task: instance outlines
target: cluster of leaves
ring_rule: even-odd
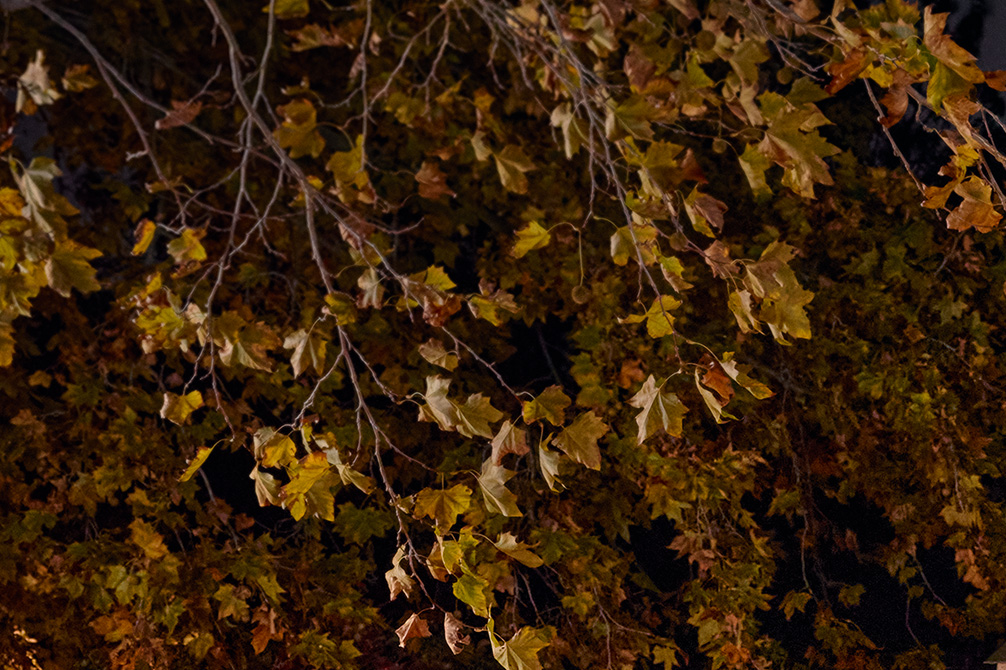
[[[999,321],[1006,306],[998,151],[980,95],[1006,84],[945,35],[945,17],[897,0],[861,9],[839,0],[823,12],[813,0],[678,0],[359,2],[337,7],[315,0],[137,5],[94,1],[86,14],[41,1],[9,14],[11,41],[0,62],[10,94],[1,118],[11,173],[0,193],[0,382],[9,429],[0,434],[0,632],[4,667],[223,668],[487,667],[908,668],[954,661],[952,639],[990,640],[1004,631],[1006,541],[1001,492],[1005,463]],[[946,184],[923,185],[911,172],[868,168],[842,147],[828,109],[852,104],[887,132],[915,105],[947,144]]]

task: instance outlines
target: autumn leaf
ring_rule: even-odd
[[[41,106],[53,104],[62,97],[49,78],[48,68],[44,63],[45,56],[42,50],[38,50],[34,61],[29,64],[24,72],[18,79],[18,90],[15,105],[15,111],[30,114],[34,113],[33,105]]]
[[[61,80],[62,86],[67,92],[76,93],[98,86],[98,82],[90,73],[90,66],[87,64],[75,64],[67,67]]]
[[[188,262],[199,262],[207,259],[207,253],[200,240],[205,236],[205,230],[198,229],[186,228],[179,237],[168,243],[167,248],[169,254],[175,259],[176,263],[181,264]]]
[[[203,106],[202,102],[196,100],[184,101],[177,101],[171,100],[172,109],[162,118],[155,122],[155,127],[159,130],[164,130],[187,125],[194,121],[201,111]]]
[[[502,425],[491,442],[492,452],[490,459],[495,465],[501,465],[503,457],[509,454],[521,456],[530,452],[527,440],[527,432],[523,429],[515,427],[508,419]]]
[[[474,614],[484,617],[489,617],[489,602],[486,595],[486,590],[490,585],[485,579],[473,574],[465,573],[452,586],[452,592],[460,601],[471,607]]]
[[[70,240],[65,240],[58,243],[45,265],[45,273],[50,287],[64,297],[69,297],[73,288],[82,293],[87,293],[101,289],[100,285],[95,279],[96,270],[90,265],[89,261],[102,255],[98,250],[80,245]]]
[[[418,518],[426,517],[434,519],[438,528],[447,531],[455,524],[457,517],[467,511],[471,503],[471,489],[459,483],[449,489],[424,489],[417,494],[414,512]]]
[[[283,344],[284,348],[293,350],[291,357],[291,364],[293,368],[295,377],[299,377],[308,367],[312,367],[320,376],[325,370],[325,354],[327,346],[327,341],[319,336],[317,332],[300,329],[287,336]]]
[[[717,397],[708,389],[703,385],[700,379],[700,370],[695,370],[695,381],[696,387],[707,408],[708,408],[714,419],[718,423],[724,423],[729,419],[737,418],[723,410],[723,405]]]
[[[261,428],[254,434],[254,444],[253,448],[255,457],[260,461],[263,467],[285,466],[294,460],[296,452],[296,445],[288,436],[270,428]]]
[[[502,418],[503,414],[492,406],[489,400],[480,394],[472,394],[462,406],[447,397],[450,380],[437,376],[431,376],[426,379],[427,388],[425,396],[426,404],[420,407],[419,420],[436,422],[444,430],[454,430],[467,437],[479,436],[489,438],[494,436],[490,425]]]
[[[262,11],[266,13],[273,11],[277,19],[286,19],[301,18],[308,15],[310,9],[309,4],[309,0],[275,0],[275,2],[264,6]]]
[[[565,409],[571,405],[571,400],[557,384],[548,387],[534,399],[523,403],[523,420],[529,425],[540,420],[545,420],[555,426],[560,426],[564,423],[565,415]]]
[[[186,482],[200,469],[212,452],[214,447],[199,447],[196,455],[189,463],[186,469],[180,477],[178,482]]]
[[[316,110],[310,100],[300,98],[278,108],[278,112],[284,117],[283,123],[272,133],[281,148],[289,149],[290,157],[295,159],[308,155],[317,158],[325,147],[325,142],[317,129]],[[302,2],[306,8],[306,0]]]
[[[444,629],[445,639],[454,656],[458,654],[470,643],[470,636],[462,633],[463,625],[451,612],[445,612],[444,619]]]
[[[401,648],[405,648],[407,643],[410,639],[430,637],[431,635],[427,622],[423,619],[417,613],[413,613],[395,632],[399,639]]]
[[[524,173],[535,169],[534,165],[520,147],[511,144],[505,146],[501,151],[493,154],[501,183],[506,190],[519,194],[527,193],[528,181]]]
[[[454,371],[457,367],[459,363],[458,357],[456,353],[446,351],[441,341],[432,338],[425,343],[419,345],[418,350],[421,356],[430,363],[438,366],[450,371]]]
[[[642,410],[636,417],[638,428],[637,444],[642,444],[646,438],[660,430],[664,431],[673,436],[680,437],[682,433],[682,419],[687,410],[675,394],[662,393],[660,389],[664,385],[657,386],[654,376],[650,375],[647,379],[638,393],[629,400],[629,404]]]
[[[1000,213],[996,211],[991,201],[991,187],[986,181],[974,175],[955,187],[954,192],[962,197],[962,201],[947,217],[947,227],[953,230],[963,231],[973,227],[979,232],[987,233],[997,228],[1002,217]]]
[[[200,391],[195,390],[183,395],[179,395],[169,392],[164,393],[163,403],[160,412],[160,417],[178,425],[186,425],[192,413],[203,406],[203,398]]]
[[[540,557],[532,552],[527,544],[520,542],[510,532],[502,533],[495,544],[497,549],[513,559],[531,568],[536,568],[541,566],[544,562]]]
[[[681,305],[681,301],[671,296],[663,295],[656,297],[647,312],[641,315],[631,315],[619,321],[630,324],[646,322],[647,332],[651,338],[657,339],[674,333],[674,318],[671,312]]]
[[[154,237],[156,230],[156,225],[148,219],[141,219],[136,228],[134,234],[135,243],[131,253],[133,256],[144,254],[149,247]]]
[[[136,519],[129,525],[131,532],[130,541],[142,550],[145,556],[150,559],[155,560],[161,559],[168,554],[168,550],[163,540],[163,536],[158,533],[152,525],[140,519]]]
[[[561,488],[561,483],[558,479],[559,475],[559,466],[561,457],[559,453],[548,450],[545,446],[547,439],[542,441],[538,448],[539,464],[542,475],[551,491],[558,492]]]
[[[609,429],[607,425],[592,412],[584,412],[572,424],[564,429],[553,439],[552,443],[576,461],[591,469],[599,470],[601,461],[600,452],[597,441],[607,433]]]
[[[438,200],[446,196],[454,197],[457,194],[449,188],[446,183],[446,175],[440,170],[438,165],[431,161],[425,161],[422,166],[419,172],[414,176],[419,185],[418,191],[420,196],[432,200]]]
[[[548,245],[551,240],[551,233],[535,221],[530,221],[525,227],[516,232],[516,241],[510,252],[514,258],[521,258],[531,251],[537,249],[541,249]]]
[[[512,637],[506,641],[494,634],[494,623],[491,619],[487,625],[494,657],[505,670],[541,670],[542,667],[537,654],[549,644],[549,638],[546,630],[529,627],[523,627]]]
[[[505,483],[516,473],[495,464],[491,458],[483,462],[481,472],[477,478],[487,509],[497,511],[505,516],[512,517],[523,516],[516,503],[517,499],[514,493],[505,487]]]
[[[406,549],[400,546],[396,552],[392,560],[392,568],[385,573],[385,578],[389,588],[390,594],[389,600],[394,600],[400,593],[405,593],[407,598],[411,596],[415,586],[415,581],[401,565],[406,555]]]

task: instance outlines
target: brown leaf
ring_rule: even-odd
[[[408,640],[415,638],[421,638],[430,637],[431,635],[427,622],[420,617],[418,613],[413,613],[405,623],[395,631],[400,640],[400,647],[405,648]]]
[[[171,101],[172,109],[166,116],[160,119],[155,122],[155,128],[159,130],[163,130],[187,125],[193,121],[201,111],[204,104],[200,101],[189,101],[183,102],[175,101]]]
[[[825,89],[828,94],[833,95],[856,79],[860,73],[864,71],[870,62],[865,49],[860,48],[847,53],[843,61],[828,65],[828,71],[832,76],[832,81],[827,84]]]
[[[446,641],[453,654],[457,655],[462,651],[464,647],[470,643],[470,636],[462,634],[463,625],[451,612],[445,612],[444,623],[444,632]]]
[[[419,195],[424,198],[432,200],[436,200],[446,196],[454,197],[457,194],[446,185],[446,175],[440,170],[438,165],[432,161],[425,161],[420,170],[415,176],[415,180],[419,183]]]
[[[887,110],[887,115],[880,119],[880,123],[885,127],[890,128],[901,120],[907,110],[908,102],[908,87],[912,82],[911,76],[900,68],[893,74],[893,81],[886,94],[880,101]]]
[[[638,45],[633,44],[625,57],[623,64],[623,68],[628,78],[630,85],[638,91],[643,91],[656,70],[656,65],[648,58],[644,55]]]
[[[704,257],[706,262],[712,270],[715,277],[724,278],[737,275],[739,270],[729,253],[729,249],[719,240],[715,240],[704,252]]]

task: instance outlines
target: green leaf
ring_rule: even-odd
[[[186,469],[179,479],[179,482],[187,482],[200,469],[214,449],[214,447],[199,447],[196,455],[189,463]]]
[[[514,493],[505,487],[505,483],[516,473],[495,464],[491,458],[483,462],[481,472],[477,479],[480,486],[487,509],[497,511],[507,517],[517,517],[523,516],[516,503],[517,499]]]
[[[489,608],[486,593],[489,583],[484,579],[473,574],[465,573],[452,585],[452,591],[459,600],[469,606],[476,615],[484,617],[489,617]]]
[[[561,426],[565,420],[564,410],[571,405],[571,400],[557,384],[548,387],[538,396],[532,400],[523,403],[523,420],[529,425],[543,419],[555,426]]]
[[[510,253],[516,258],[521,258],[531,251],[542,248],[548,245],[551,240],[550,232],[544,228],[536,221],[531,221],[523,229],[516,231],[516,240]]]
[[[597,443],[599,439],[607,433],[609,429],[607,425],[592,412],[584,412],[573,423],[562,431],[551,442],[576,461],[591,469],[599,470],[601,461],[600,450]]]
[[[440,532],[446,532],[456,523],[457,517],[467,511],[471,503],[471,489],[464,485],[459,484],[447,489],[424,489],[417,494],[414,512],[417,518],[427,517],[434,519]]]
[[[637,444],[642,444],[646,438],[660,430],[677,437],[682,435],[682,421],[687,409],[679,400],[675,393],[667,394],[660,392],[660,388],[656,385],[654,377],[651,373],[638,393],[629,400],[630,405],[642,410],[636,417],[638,428]]]
[[[160,412],[160,417],[178,425],[185,425],[188,421],[192,413],[203,406],[203,401],[202,394],[198,391],[192,391],[184,395],[179,395],[169,392],[164,393],[163,403]]]
[[[334,528],[346,542],[363,547],[373,537],[379,538],[385,536],[389,530],[396,526],[393,515],[384,510],[367,507],[358,507],[348,502],[339,506],[339,512],[335,519]]]

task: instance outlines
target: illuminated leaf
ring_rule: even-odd
[[[467,511],[471,503],[471,489],[465,485],[459,484],[447,489],[424,489],[417,494],[414,512],[418,518],[426,517],[434,519],[438,527],[443,531],[447,531],[456,523],[457,517]]]
[[[287,337],[283,344],[284,348],[294,350],[290,357],[294,372],[294,376],[300,376],[308,367],[312,367],[320,376],[325,370],[325,356],[327,345],[327,341],[314,331],[309,332],[301,328]]]
[[[203,398],[201,392],[195,390],[183,395],[179,395],[168,392],[164,393],[163,403],[160,412],[160,417],[178,425],[183,425],[187,424],[191,414],[196,410],[203,406]]]
[[[654,375],[650,375],[647,379],[638,393],[629,400],[629,404],[642,410],[636,417],[638,428],[637,444],[642,444],[646,438],[660,430],[677,437],[682,436],[682,421],[687,409],[679,400],[675,394],[662,393],[655,381]]]
[[[513,637],[506,641],[494,634],[494,624],[491,619],[487,625],[494,658],[506,670],[541,670],[542,667],[537,654],[549,644],[549,638],[545,630],[528,627],[521,628]]]
[[[544,562],[540,557],[532,552],[527,544],[520,542],[511,533],[507,532],[500,535],[499,539],[495,544],[496,548],[511,558],[531,568],[536,568],[541,566]]]
[[[497,433],[493,438],[491,443],[492,449],[491,461],[497,465],[501,465],[503,457],[509,454],[520,456],[529,453],[530,449],[528,445],[526,431],[513,425],[508,419],[502,425]]]
[[[523,403],[523,418],[526,424],[531,424],[544,419],[555,426],[561,426],[565,419],[565,409],[570,406],[572,401],[562,390],[559,386],[554,385],[548,387],[534,399]]]
[[[445,639],[453,654],[458,655],[470,642],[470,636],[462,633],[463,625],[451,612],[445,612],[444,619],[444,627]]]
[[[524,173],[535,169],[534,165],[519,146],[513,145],[507,145],[501,151],[494,154],[494,158],[501,183],[506,190],[519,194],[527,193],[528,181]]]
[[[214,447],[199,447],[196,455],[189,463],[186,469],[179,479],[179,482],[186,482],[200,469],[212,452]]]
[[[405,593],[407,598],[411,596],[415,586],[415,581],[401,565],[406,555],[405,548],[400,546],[396,552],[392,560],[392,568],[385,573],[385,577],[390,591],[390,600],[394,600],[400,593]]]
[[[399,639],[401,648],[405,648],[408,640],[415,638],[421,638],[430,637],[431,635],[427,622],[423,619],[417,613],[413,613],[395,632]]]
[[[597,443],[600,438],[607,434],[609,427],[592,412],[584,412],[572,424],[564,429],[553,439],[552,443],[576,461],[591,469],[599,470],[601,461],[600,451]]]
[[[136,241],[131,253],[135,256],[143,254],[149,247],[154,237],[156,230],[156,225],[148,219],[142,219],[137,226],[134,235]]]
[[[45,265],[45,272],[49,286],[62,296],[69,297],[73,288],[84,294],[98,290],[102,287],[95,279],[96,270],[90,265],[89,261],[102,254],[95,249],[79,245],[71,240],[66,240],[58,243]]]
[[[457,354],[453,352],[447,352],[441,342],[435,339],[431,339],[417,348],[421,356],[430,363],[451,371],[455,370],[459,363]]]
[[[516,258],[522,258],[530,251],[543,248],[548,245],[551,240],[551,233],[535,221],[531,221],[522,229],[516,232],[516,241],[510,253]]]
[[[517,498],[513,492],[506,488],[505,484],[515,473],[495,464],[491,458],[483,462],[481,473],[477,479],[487,508],[491,510],[495,510],[507,517],[518,517],[523,515],[516,505]]]

